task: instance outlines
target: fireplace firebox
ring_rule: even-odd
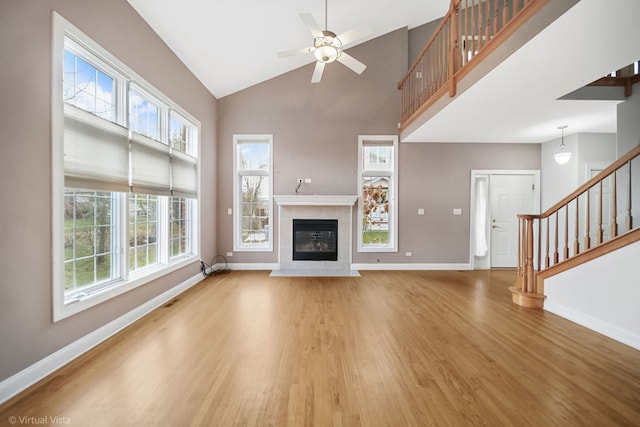
[[[338,219],[293,219],[293,261],[338,261],[338,247],[337,243],[338,229]]]

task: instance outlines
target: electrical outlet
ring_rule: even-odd
[[[228,208],[228,215],[232,215],[233,213],[233,212],[232,208]]]
[[[298,178],[297,181],[297,183],[303,183],[304,181],[304,179],[302,178]]]
[[[227,252],[226,255],[227,257],[231,257],[233,256],[233,252]]]
[[[453,215],[462,215],[462,209],[460,208],[454,208],[453,211]]]
[[[420,215],[424,215],[425,213],[424,209],[423,208],[419,208],[417,214]]]
[[[311,178],[305,178],[304,181],[304,183],[308,183],[307,184],[312,182]]]
[[[410,257],[412,256],[412,252],[411,251],[407,251],[405,254],[406,257]]]

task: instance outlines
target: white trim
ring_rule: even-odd
[[[288,205],[295,206],[352,206],[357,201],[358,197],[357,195],[274,195],[273,198],[279,206],[284,206]]]
[[[469,219],[470,223],[469,232],[469,260],[470,270],[475,270],[475,264],[474,237],[475,228],[474,226],[475,222],[474,209],[476,196],[475,191],[475,181],[477,177],[486,176],[490,177],[493,175],[533,175],[535,190],[534,188],[533,213],[539,213],[541,202],[541,189],[540,170],[477,170],[473,169],[470,174],[470,190]],[[489,232],[488,236],[489,250],[487,256],[488,269],[491,265],[491,235]],[[490,185],[488,194],[489,200],[491,200]],[[489,205],[489,210],[492,208]]]
[[[352,263],[350,267],[350,271],[361,270],[391,270],[395,271],[430,270],[450,271],[461,270],[471,270],[471,265],[468,263]],[[231,270],[246,271],[269,270],[280,270],[280,265],[277,263],[230,263],[227,268]]]
[[[270,270],[275,270],[279,269],[279,263],[229,263],[227,266],[229,270],[247,271]]]
[[[470,263],[355,263],[350,267],[355,270],[389,270],[400,271],[423,270],[442,270],[446,271],[461,270],[470,270],[471,268]]]
[[[640,351],[640,335],[631,331],[624,329],[595,317],[583,313],[563,305],[554,303],[548,300],[544,304],[544,310],[548,311],[559,316],[585,327],[593,330],[599,333],[636,349]]]
[[[112,321],[64,347],[1,382],[0,383],[0,404],[4,402],[49,375],[117,333],[168,301],[187,290],[204,279],[201,274],[197,274]]]

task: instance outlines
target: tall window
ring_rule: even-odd
[[[54,95],[52,103],[53,261],[54,320],[62,319],[193,262],[198,255],[197,222],[198,170],[198,122],[143,79],[61,17],[54,13],[52,80]]]
[[[238,251],[247,250],[254,250],[259,251],[272,250],[272,158],[272,135],[234,135],[234,250]]]
[[[393,252],[397,251],[397,152],[398,140],[397,136],[359,136],[359,161],[358,172],[360,185],[359,190],[359,200],[358,245],[359,251],[368,251]]]

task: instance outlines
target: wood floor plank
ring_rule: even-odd
[[[640,425],[640,352],[552,314],[513,305],[507,288],[516,280],[513,271],[416,271],[362,272],[361,277],[334,278],[272,277],[263,271],[237,271],[207,279],[28,390],[0,407],[0,426],[8,423],[9,417],[66,417],[73,425],[118,426],[431,426],[627,426]]]

